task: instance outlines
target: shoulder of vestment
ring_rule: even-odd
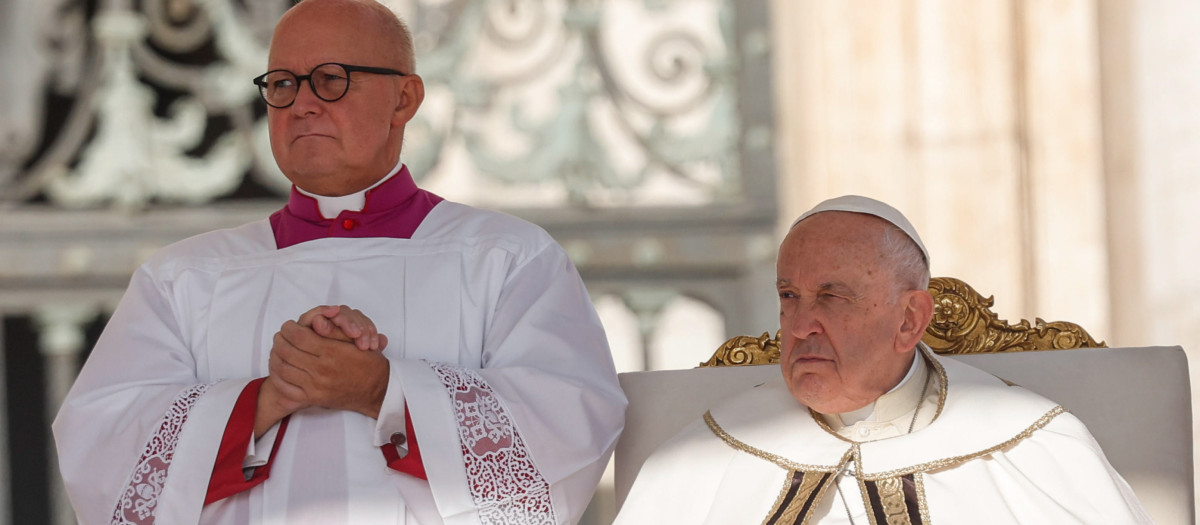
[[[870,442],[853,442],[834,433],[791,396],[782,378],[771,381],[747,391],[710,409],[712,430],[730,445],[792,469],[805,470],[834,470],[849,452],[859,463],[860,474],[867,478],[884,478],[916,472],[925,472],[947,468],[1008,448],[1027,438],[1064,412],[1056,403],[1019,386],[1012,385],[983,371],[952,359],[934,357],[935,370],[944,385],[937,418],[927,427],[911,434]]]
[[[544,229],[523,219],[498,211],[482,209],[450,201],[442,201],[433,209],[413,235],[413,240],[440,240],[477,245],[494,245],[510,251],[519,252],[535,252],[557,245]]]

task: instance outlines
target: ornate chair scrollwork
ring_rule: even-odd
[[[1023,319],[1014,325],[1000,318],[990,309],[994,304],[994,296],[985,297],[965,282],[952,277],[934,277],[928,287],[934,302],[934,316],[922,340],[938,354],[965,354],[1106,347],[1103,342],[1098,342],[1079,325],[1063,321],[1047,322],[1037,317],[1033,322]],[[779,332],[772,339],[767,331],[758,337],[736,336],[725,342],[702,367],[777,363],[780,357]]]

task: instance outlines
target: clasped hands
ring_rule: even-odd
[[[381,352],[387,345],[387,336],[378,333],[374,323],[361,312],[344,306],[320,306],[306,312],[296,321],[286,321],[275,335],[269,361],[269,374],[260,388],[255,423],[255,438],[259,436],[283,418],[299,410],[313,406],[358,412],[376,419],[388,385],[389,363]]]

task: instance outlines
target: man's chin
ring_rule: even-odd
[[[839,414],[856,410],[856,408],[849,408],[835,402],[831,402],[826,399],[814,400],[807,402],[801,401],[801,404],[814,411],[821,414]]]
[[[332,174],[336,174],[345,171],[336,159],[340,158],[332,151],[324,153],[317,151],[307,151],[297,154],[292,154],[289,158],[290,169],[285,171],[289,178],[293,176],[307,180],[319,180]]]
[[[821,408],[829,408],[830,396],[828,391],[822,383],[821,379],[812,377],[808,374],[804,374],[811,377],[802,377],[788,378],[788,388],[793,397],[802,405],[818,412],[825,413]]]
[[[864,403],[860,400],[856,401],[843,397],[834,398],[827,391],[819,395],[805,395],[802,392],[799,396],[794,393],[800,403],[816,412],[823,414],[838,414],[855,411],[868,405],[870,403]],[[800,399],[802,395],[805,399]]]

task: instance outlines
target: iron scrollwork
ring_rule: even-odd
[[[765,26],[739,37],[734,30],[736,11],[729,1],[437,1],[406,0],[385,2],[407,19],[413,32],[419,73],[428,86],[426,104],[407,128],[404,160],[417,178],[460,181],[442,183],[456,200],[487,205],[550,206],[709,205],[738,199],[743,191],[740,158],[743,137],[760,137],[739,118],[737,69],[746,56],[763,57],[768,47],[743,44],[765,41]],[[54,118],[15,118],[0,125],[0,201],[21,204],[43,202],[64,207],[142,208],[157,203],[203,203],[232,196],[283,197],[290,186],[274,164],[267,139],[264,110],[249,79],[265,70],[270,30],[290,1],[241,2],[234,0],[144,0],[136,8],[118,0],[101,0],[92,14],[71,1],[51,0],[42,8],[20,10],[40,18],[29,21],[29,32],[0,39],[38,52],[0,54],[9,68],[32,73],[10,86],[13,101],[0,108],[19,117],[45,105]],[[465,179],[483,187],[472,194],[454,195]]]

